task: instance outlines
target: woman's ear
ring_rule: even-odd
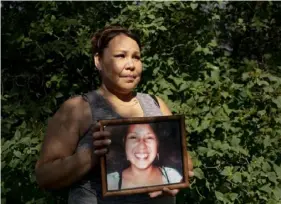
[[[95,66],[98,71],[101,71],[100,60],[100,56],[98,54],[98,53],[94,55],[94,60]]]

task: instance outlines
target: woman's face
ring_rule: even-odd
[[[99,57],[99,67],[98,67],[101,71],[102,79],[103,83],[107,85],[110,88],[118,92],[127,93],[132,91],[136,87],[140,80],[142,71],[142,64],[140,58],[140,49],[136,41],[131,38],[125,35],[121,34],[112,39],[109,43],[107,48],[104,49],[102,57]]]
[[[130,125],[125,144],[126,152],[127,159],[130,161],[133,166],[139,169],[145,169],[149,167],[151,165],[155,158],[157,154],[157,150],[158,142],[155,134],[152,129],[150,125],[146,124],[137,124],[135,125]]]

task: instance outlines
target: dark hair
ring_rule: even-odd
[[[108,45],[110,41],[111,40],[115,37],[121,34],[123,34],[131,38],[136,41],[140,49],[141,49],[141,44],[140,40],[137,36],[127,29],[120,26],[113,25],[111,26],[107,26],[95,33],[91,40],[92,46],[92,51],[93,55],[98,54],[98,55],[102,55],[103,51]]]
[[[158,131],[157,126],[153,123],[148,123],[148,124],[151,128],[156,138],[158,145],[159,146],[160,144],[158,143],[160,143],[158,135]],[[125,145],[129,131],[130,124],[127,128],[126,126],[126,131],[123,137],[123,145],[125,149]],[[146,122],[145,124],[147,124]]]

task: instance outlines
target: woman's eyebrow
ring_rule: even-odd
[[[138,133],[135,132],[131,132],[127,135],[130,136],[131,134],[135,135]]]
[[[126,50],[118,49],[120,50],[116,49],[118,50],[114,50],[114,52],[121,52],[126,53],[130,52],[130,50]],[[135,50],[134,49],[133,54],[139,54],[140,56],[141,53],[139,51]]]

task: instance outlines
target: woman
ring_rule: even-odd
[[[123,203],[154,203],[162,198],[153,198],[165,193],[171,195],[175,195],[179,190],[162,189],[164,191],[153,192],[148,195],[146,194],[132,196],[103,198],[101,195],[101,181],[99,157],[108,152],[108,146],[111,142],[109,132],[100,132],[97,121],[104,119],[135,117],[142,117],[162,115],[171,115],[170,111],[164,102],[159,98],[160,109],[149,95],[140,93],[133,93],[134,89],[140,81],[142,70],[140,43],[139,39],[133,34],[124,28],[111,26],[113,27],[107,27],[95,34],[92,40],[94,62],[96,67],[100,73],[102,83],[99,88],[86,94],[69,99],[64,103],[49,122],[42,146],[41,153],[35,168],[37,181],[40,187],[46,189],[53,189],[70,188],[68,204]],[[170,203],[174,203],[174,199],[171,199]],[[166,196],[165,204],[168,199]]]
[[[159,160],[159,141],[157,135],[149,124],[134,124],[129,126],[127,134],[125,135],[124,142],[126,155],[126,159],[130,162],[130,166],[121,172],[114,172],[107,175],[108,190],[115,190],[133,188],[148,186],[162,185],[165,184],[178,183],[182,181],[182,176],[175,169],[167,167],[154,165],[155,160]]]

